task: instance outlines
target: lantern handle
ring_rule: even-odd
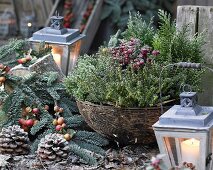
[[[182,84],[180,88],[182,88],[182,92],[186,92],[191,93],[192,92],[192,88],[191,85],[187,84]]]
[[[160,98],[160,104],[161,110],[161,114],[163,114],[163,108],[162,95],[162,91],[161,87],[162,83],[162,74],[165,69],[170,68],[175,66],[179,68],[188,68],[197,69],[201,69],[203,67],[208,69],[213,72],[213,69],[210,68],[206,66],[202,66],[201,63],[197,63],[185,62],[179,62],[177,63],[169,64],[163,67],[160,73],[159,82]]]

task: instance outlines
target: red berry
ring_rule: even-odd
[[[54,110],[55,112],[59,112],[60,107],[56,105],[55,107],[54,105]]]
[[[7,72],[11,71],[10,70],[10,67],[8,66],[7,66],[3,69]]]
[[[44,109],[48,111],[49,110],[49,106],[47,104],[46,106],[45,104]]]
[[[29,55],[27,55],[26,58],[27,61],[31,61],[32,59],[33,58]]]
[[[128,51],[128,54],[130,54],[134,51],[132,49],[128,49],[127,53]]]
[[[23,128],[25,132],[28,132],[29,131],[29,127],[28,127],[25,125],[20,126],[22,127],[22,130]]]
[[[32,112],[35,114],[38,114],[39,113],[39,109],[37,108],[33,108]]]
[[[59,131],[63,128],[62,127],[61,125],[57,125],[56,128],[57,131]]]
[[[152,55],[157,56],[161,53],[157,50],[153,50],[152,53]]]
[[[60,126],[63,128],[67,127],[66,126],[66,124],[64,123]]]
[[[62,108],[60,108],[59,111],[59,113],[62,113],[64,109]]]
[[[30,107],[26,107],[25,110],[26,113],[30,113],[32,110],[32,108]]]
[[[140,61],[140,65],[144,65],[144,62],[142,61]]]
[[[7,79],[3,76],[1,76],[0,79],[0,83],[4,83],[6,80]]]
[[[61,125],[64,123],[64,118],[63,117],[59,117],[57,121],[58,124]]]
[[[34,121],[31,119],[27,120],[26,121],[26,126],[31,127],[34,125]]]
[[[1,62],[0,65],[0,69],[4,69],[4,66]]]
[[[20,125],[25,125],[25,119],[21,118],[18,120]]]
[[[20,64],[23,64],[21,59],[19,59],[16,61]]]

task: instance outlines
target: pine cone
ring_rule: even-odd
[[[27,132],[23,132],[25,131],[17,125],[13,125],[15,126],[10,126],[7,128],[2,128],[2,132],[0,134],[0,153],[2,154],[19,155],[24,155],[29,153],[29,141],[28,134]]]
[[[62,159],[66,159],[68,156],[69,149],[68,142],[64,139],[63,135],[54,133],[55,134],[49,134],[42,138],[38,146],[37,155],[42,159],[46,161],[61,161]]]

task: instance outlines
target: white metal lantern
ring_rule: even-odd
[[[181,166],[184,162],[194,165],[196,170],[209,170],[211,162],[211,155],[213,152],[213,107],[202,107],[197,104],[197,93],[192,91],[186,92],[185,91],[180,94],[180,105],[175,105],[161,116],[160,117],[158,122],[153,125],[154,130],[159,148],[161,154],[165,154],[166,156],[164,160],[168,167],[176,167]]]
[[[63,28],[63,19],[65,19],[61,16],[52,16],[51,19],[51,25],[50,27],[46,27],[32,34],[34,35],[28,40],[32,42],[33,42],[34,46],[36,43],[37,45],[41,42],[45,42],[46,44],[47,45],[52,47],[52,54],[55,61],[57,65],[61,68],[63,73],[67,76],[69,72],[71,72],[74,67],[74,66],[79,55],[81,45],[81,41],[84,36],[85,38],[85,35],[80,34],[79,30],[77,29],[69,29]]]

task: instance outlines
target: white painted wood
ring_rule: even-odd
[[[208,131],[204,132],[191,132],[193,133],[188,132],[182,133],[184,132],[172,131],[167,131],[166,129],[163,131],[159,131],[155,129],[155,133],[157,140],[160,151],[162,154],[166,154],[167,156],[168,157],[164,159],[168,165],[171,165],[171,163],[169,159],[169,155],[166,149],[164,139],[163,141],[164,137],[170,137],[182,139],[185,138],[194,138],[198,140],[200,140],[200,158],[198,164],[199,168],[198,166],[197,170],[208,170],[205,165],[206,161],[206,157],[208,154],[208,141],[209,143],[208,136]],[[182,161],[178,163],[181,164],[182,162]],[[169,164],[168,162],[169,160]]]
[[[160,152],[160,153],[165,155],[165,157],[163,157],[163,160],[165,164],[166,164],[168,168],[172,168],[172,167],[169,157],[168,153],[166,149],[164,139],[163,137],[166,137],[164,136],[162,136],[160,132],[156,131],[155,130],[155,134],[157,141]]]
[[[175,141],[177,154],[178,162],[180,163],[184,161],[182,161],[181,148],[180,143],[184,140],[180,138],[175,138]]]
[[[163,138],[166,146],[167,146],[167,151],[170,158],[171,164],[174,165],[175,165],[175,162],[172,150],[171,144],[168,137],[164,137],[166,138]]]

